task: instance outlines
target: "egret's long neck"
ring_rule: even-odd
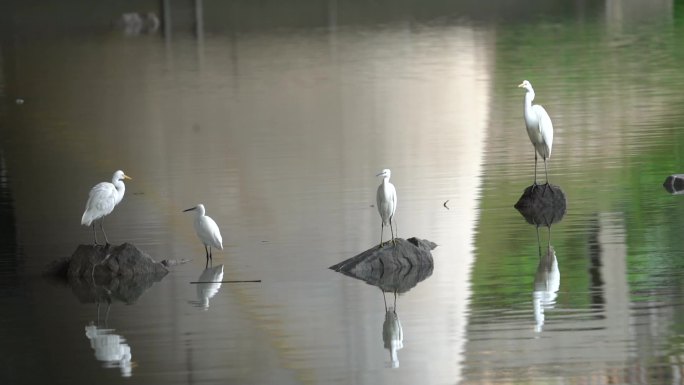
[[[535,98],[535,94],[533,90],[528,90],[525,95],[524,102],[524,113],[526,117],[531,116],[532,102]]]
[[[383,177],[383,185],[385,185],[385,186],[389,183],[390,177],[391,176],[387,176]]]
[[[119,180],[118,180],[114,182],[114,185],[118,193],[119,198],[118,199],[120,202],[123,197],[125,193],[125,185],[123,181]]]
[[[205,215],[205,211],[204,207],[201,207],[201,206],[196,209],[197,215],[196,213],[197,218],[199,218]]]

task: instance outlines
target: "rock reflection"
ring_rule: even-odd
[[[560,186],[550,185],[531,186],[526,188],[515,207],[523,216],[527,222],[535,226],[536,230],[539,261],[534,279],[533,298],[533,303],[535,322],[535,332],[542,332],[545,321],[545,311],[555,308],[557,295],[560,285],[560,272],[555,250],[551,243],[551,225],[561,221],[566,213],[567,200]],[[548,239],[543,252],[539,232],[539,227],[548,227]]]
[[[198,301],[191,301],[189,302],[206,311],[209,307],[209,300],[217,294],[221,287],[224,274],[224,266],[222,263],[221,265],[204,269],[195,283],[196,285]]]
[[[403,349],[403,329],[397,311],[397,295],[408,291],[433,274],[433,261],[431,252],[437,245],[429,241],[415,238],[406,239],[396,238],[396,245],[381,248],[375,247],[329,268],[377,287],[382,291],[385,311],[385,316],[382,329],[383,345],[390,353],[389,368],[399,368],[398,350]],[[386,293],[393,293],[393,304],[388,306],[387,302]]]
[[[119,368],[122,377],[130,377],[132,374],[132,370],[135,365],[132,359],[131,348],[122,335],[114,333],[115,329],[106,328],[106,321],[109,311],[109,303],[107,307],[107,314],[105,318],[104,326],[98,326],[99,322],[99,303],[98,305],[98,318],[97,325],[94,321],[85,326],[85,335],[90,341],[91,347],[94,351],[95,358],[102,363],[103,367],[108,368]]]

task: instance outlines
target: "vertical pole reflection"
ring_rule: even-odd
[[[197,50],[198,66],[201,73],[204,61],[204,21],[203,4],[203,0],[195,0],[195,32],[197,43]]]

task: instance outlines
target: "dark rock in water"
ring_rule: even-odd
[[[96,302],[105,302],[109,303],[115,300],[133,304],[154,282],[160,281],[168,272],[167,268],[160,262],[156,262],[147,254],[128,242],[118,246],[79,245],[71,257],[57,260],[47,267],[45,275],[54,278],[60,278],[66,280],[79,301],[87,303]]]
[[[162,264],[154,261],[148,254],[129,243],[125,243],[118,246],[79,245],[71,257],[67,273],[68,279],[88,276],[101,277],[114,277],[116,276],[128,278],[143,275],[157,275],[162,277],[168,273],[167,268]]]
[[[562,220],[566,212],[567,201],[564,193],[560,187],[551,184],[547,185],[540,185],[527,187],[518,201],[514,206],[523,216],[528,223],[540,226],[549,226]]]
[[[365,251],[358,255],[330,267],[331,269],[364,281],[372,285],[379,287],[384,291],[401,293],[407,291],[432,274],[433,270],[433,260],[431,252],[437,245],[431,241],[414,238],[406,240],[396,237],[396,246],[389,243],[382,248],[374,247]]]
[[[670,193],[675,195],[684,194],[684,174],[675,174],[668,176],[663,184],[664,188]]]

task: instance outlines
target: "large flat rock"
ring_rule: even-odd
[[[126,243],[116,246],[110,245],[106,246],[92,245],[79,245],[70,258],[67,273],[69,279],[81,277],[132,277],[146,275],[164,276],[168,273],[168,269],[161,263],[157,262],[146,253],[130,243]]]
[[[114,300],[132,304],[149,288],[156,282],[160,281],[169,271],[164,264],[156,261],[146,253],[130,243],[126,243],[117,246],[111,245],[104,246],[96,245],[79,245],[70,258],[62,258],[52,263],[45,272],[46,276],[66,280],[77,298],[83,303],[110,303]]]
[[[375,246],[351,258],[330,267],[333,270],[364,281],[372,285],[379,287],[384,291],[402,293],[407,291],[432,274],[433,270],[433,260],[431,252],[437,245],[432,242],[414,237],[407,240],[396,238],[396,245],[389,243],[381,248]]]

